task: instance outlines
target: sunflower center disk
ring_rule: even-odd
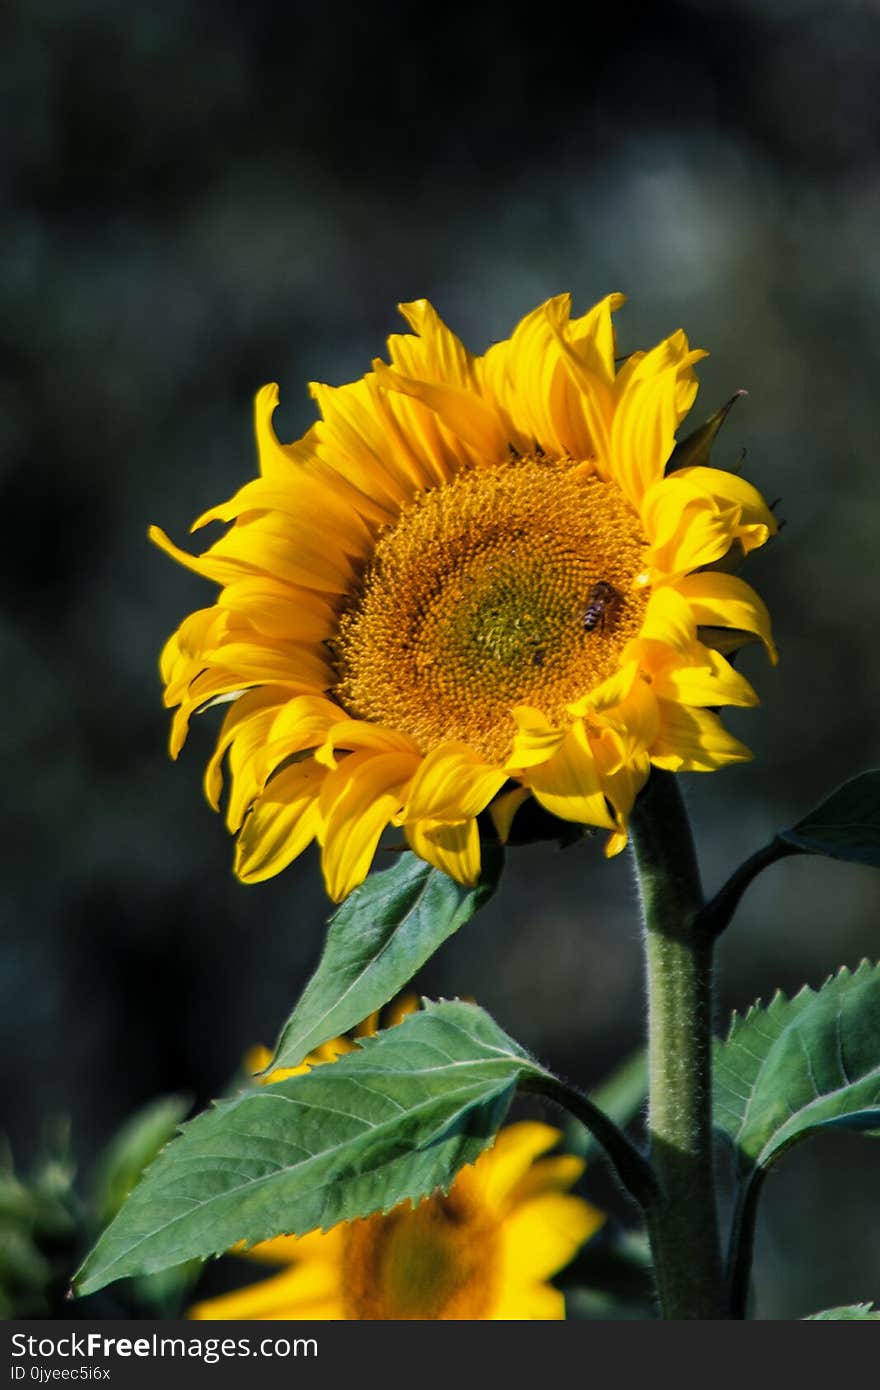
[[[497,1225],[479,1203],[452,1193],[427,1199],[416,1207],[352,1223],[347,1231],[342,1269],[347,1318],[373,1320],[484,1319],[496,1287],[500,1252]]]
[[[615,485],[587,475],[572,462],[519,459],[499,467],[459,475],[449,485],[421,494],[380,538],[359,590],[341,617],[335,656],[340,679],[334,694],[352,715],[408,733],[424,752],[446,740],[462,740],[492,761],[505,758],[515,729],[509,710],[518,703],[537,706],[552,720],[565,722],[565,706],[614,673],[622,648],[640,629],[649,589],[637,581],[643,572],[645,544],[638,518]]]

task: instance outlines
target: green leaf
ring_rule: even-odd
[[[129,1118],[110,1142],[98,1163],[93,1183],[95,1219],[102,1226],[112,1219],[136,1184],[145,1168],[172,1136],[190,1108],[191,1100],[184,1096],[175,1095],[160,1098],[146,1105]]]
[[[806,987],[791,1000],[778,991],[768,1006],[755,1005],[744,1018],[735,1017],[727,1041],[716,1045],[714,1111],[716,1126],[735,1143],[742,1180],[731,1240],[730,1269],[732,1300],[736,1315],[745,1315],[757,1204],[764,1175],[786,1149],[818,1130],[836,1127],[866,1131],[880,1129],[880,1033],[876,1022],[880,1012],[880,967],[864,960],[854,973],[844,967],[817,992]]]
[[[716,1051],[715,1121],[736,1145],[744,1174],[772,1164],[784,1149],[819,1128],[838,1127],[862,1130],[880,1127],[880,969],[864,960],[854,974],[844,967],[817,992],[806,987],[792,1000],[778,992],[768,1006],[755,1005],[744,1018],[735,1018],[728,1038]]]
[[[415,1201],[439,1187],[446,1189],[461,1166],[474,1161],[498,1131],[519,1080],[541,1081],[547,1074],[478,1007],[456,1001],[431,1005],[328,1065],[222,1102],[183,1127],[182,1134],[160,1154],[84,1263],[75,1281],[76,1292],[85,1295],[122,1276],[152,1272],[189,1259],[217,1254],[242,1241],[249,1245],[283,1233],[300,1234],[391,1208],[407,1197]]]
[[[852,1305],[842,1306],[826,1310],[808,1316],[802,1320],[880,1320],[880,1312],[876,1311],[871,1303],[861,1303]]]
[[[485,846],[483,880],[474,888],[464,887],[413,854],[405,852],[393,867],[372,875],[348,897],[331,919],[324,952],[317,969],[281,1033],[272,1067],[297,1067],[311,1050],[351,1029],[398,993],[448,937],[473,916],[496,889],[503,857],[499,847]]]
[[[880,770],[869,770],[846,782],[794,827],[780,832],[779,838],[803,852],[829,856],[837,859],[880,867]]]
[[[675,445],[666,467],[667,473],[686,467],[709,465],[711,450],[717,435],[734,404],[743,396],[747,394],[745,390],[740,390],[704,423]]]

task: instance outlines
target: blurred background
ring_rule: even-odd
[[[747,448],[746,475],[781,506],[788,528],[748,569],[773,613],[783,660],[775,671],[755,649],[741,659],[764,704],[726,719],[757,753],[754,764],[685,782],[709,887],[844,778],[879,761],[877,382],[880,375],[880,5],[849,0],[618,0],[591,29],[572,32],[569,7],[488,2],[470,9],[188,0],[12,0],[2,57],[5,248],[0,269],[5,368],[0,405],[5,612],[0,627],[7,709],[1,728],[6,794],[0,1030],[3,1126],[24,1171],[61,1115],[70,1117],[73,1153],[83,1173],[127,1113],[160,1093],[183,1090],[201,1104],[222,1088],[252,1042],[271,1041],[318,957],[328,908],[311,854],[271,883],[245,889],[232,878],[228,833],[203,800],[200,776],[213,739],[213,716],[198,721],[179,765],[169,762],[156,657],[169,631],[214,592],[147,545],[150,521],[183,542],[191,520],[253,475],[252,393],[267,380],[281,383],[280,435],[295,439],[314,419],[305,383],[359,377],[399,324],[395,303],[426,295],[473,350],[482,351],[544,297],[569,289],[580,312],[612,289],[630,296],[617,321],[624,353],[681,327],[713,354],[702,366],[696,421],[744,386],[713,457],[727,467]],[[546,844],[510,853],[500,896],[441,951],[417,982],[425,993],[473,995],[549,1065],[590,1086],[641,1040],[642,1002],[635,891],[627,855],[606,864],[598,840],[560,851]],[[863,1214],[880,1196],[880,1148],[846,1136],[813,1140],[784,1159],[762,1200],[754,1315],[786,1318],[880,1294],[880,1222]],[[880,876],[860,867],[798,857],[771,868],[750,891],[721,949],[719,1026],[758,996],[820,982],[840,964],[880,955]],[[624,1211],[599,1172],[593,1194]]]

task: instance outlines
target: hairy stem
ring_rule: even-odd
[[[649,1135],[658,1191],[645,1206],[661,1311],[665,1319],[713,1319],[729,1317],[722,1271],[715,1186],[711,1118],[712,939],[697,923],[704,902],[693,840],[677,781],[673,775],[655,771],[633,812],[631,831],[643,907],[649,1014]]]
[[[524,1079],[523,1089],[535,1091],[562,1106],[588,1129],[604,1150],[624,1187],[638,1204],[646,1209],[654,1199],[656,1192],[656,1182],[650,1164],[612,1120],[587,1096],[548,1073],[543,1073],[537,1077]]]

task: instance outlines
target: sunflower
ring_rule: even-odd
[[[298,1237],[284,1236],[253,1246],[247,1257],[281,1269],[274,1277],[193,1306],[187,1316],[197,1319],[454,1320],[549,1320],[565,1318],[564,1295],[548,1282],[604,1222],[603,1214],[568,1191],[583,1172],[584,1161],[574,1155],[545,1156],[561,1139],[559,1130],[538,1122],[519,1122],[500,1130],[493,1147],[457,1175],[447,1194],[437,1192],[413,1206],[408,1200],[389,1212]],[[259,1079],[269,1085],[316,1065],[330,1063],[356,1045],[346,1037],[325,1044],[298,1068],[276,1070]],[[418,1006],[414,996],[405,996],[385,1010],[383,1025],[390,1028]],[[267,1066],[272,1055],[262,1047],[251,1052],[248,1064],[255,1072]],[[378,1020],[374,1014],[357,1029],[355,1037],[374,1034]]]
[[[218,808],[226,760],[230,783],[226,823],[237,838],[236,872],[243,881],[261,881],[279,872],[317,838],[328,894],[339,901],[366,876],[384,828],[400,825],[414,852],[468,885],[480,872],[479,815],[489,808],[503,837],[518,806],[530,796],[559,818],[607,830],[609,854],[624,846],[628,816],[652,766],[673,771],[713,771],[750,758],[748,749],[724,729],[714,709],[757,704],[755,690],[706,639],[710,630],[734,629],[737,641],[759,637],[775,661],[768,611],[753,590],[730,571],[732,559],[761,545],[777,530],[774,517],[757,490],[739,476],[701,465],[665,473],[679,425],[697,393],[694,365],[701,357],[681,331],[617,364],[612,317],[623,297],[613,294],[576,319],[565,294],[542,304],[482,357],[473,357],[425,300],[399,306],[413,332],[389,338],[389,365],[379,359],[361,380],[339,388],[311,385],[321,417],[296,444],[281,445],[272,427],[278,387],[264,386],[255,399],[260,476],[194,524],[233,523],[203,555],[191,556],[153,527],[151,537],[174,557],[221,588],[215,604],[189,615],[163,650],[161,665],[176,757],[193,714],[216,702],[230,702],[204,781],[208,800]]]

